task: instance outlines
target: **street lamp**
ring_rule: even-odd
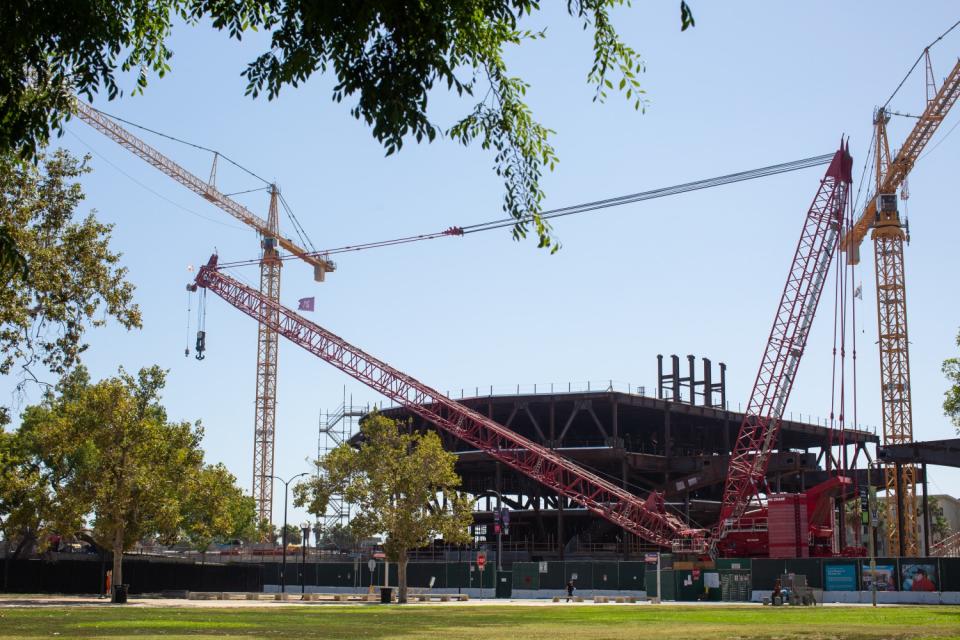
[[[287,520],[288,498],[288,492],[289,484],[298,477],[309,475],[309,472],[303,472],[293,476],[289,479],[285,481],[281,478],[277,476],[270,476],[270,477],[283,483],[285,487],[284,494],[284,517],[282,533],[282,543],[283,547],[282,554],[281,579],[281,593],[285,593],[285,574],[286,564],[287,542]]]
[[[300,575],[301,587],[301,594],[305,593],[305,566],[307,553],[307,549],[311,528],[309,523],[304,523],[301,525],[302,537],[302,558]]]

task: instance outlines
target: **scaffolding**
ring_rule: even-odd
[[[352,395],[348,398],[344,390],[343,403],[333,411],[321,412],[319,419],[317,454],[319,460],[341,444],[348,441],[356,433],[360,418],[369,413],[371,409],[370,405],[354,405]],[[330,495],[326,512],[320,520],[321,530],[325,532],[330,531],[337,526],[345,526],[350,519],[351,505],[344,501],[342,494]]]

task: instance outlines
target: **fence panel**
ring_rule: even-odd
[[[601,561],[592,563],[592,584],[594,589],[607,590],[620,590],[618,564],[616,561]]]
[[[512,567],[513,581],[513,589],[535,590],[540,588],[540,562],[515,562]]]
[[[645,590],[645,584],[644,579],[645,573],[648,569],[646,563],[637,561],[625,561],[619,563],[618,571],[619,579],[619,589],[641,591]],[[650,569],[655,573],[655,565],[650,565]]]

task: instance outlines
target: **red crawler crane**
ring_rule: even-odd
[[[704,547],[704,531],[690,528],[677,518],[665,512],[662,497],[654,492],[645,500],[587,471],[556,453],[525,438],[485,416],[460,404],[348,343],[344,340],[283,306],[262,293],[244,285],[219,271],[215,254],[198,272],[195,284],[212,292],[252,318],[436,426],[602,517],[648,541],[665,547],[678,538],[693,540],[696,546]]]
[[[844,213],[848,203],[852,164],[847,146],[841,144],[826,172],[806,218],[792,264],[730,462],[720,515],[711,541],[714,545],[739,523],[751,502],[758,494],[765,478],[771,450],[775,446],[783,412],[791,391],[825,281],[837,249]]]

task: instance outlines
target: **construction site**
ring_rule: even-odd
[[[960,556],[960,532],[934,539],[929,508],[928,470],[937,466],[960,467],[960,439],[925,441],[914,438],[905,267],[910,230],[903,214],[909,194],[907,179],[960,96],[960,59],[928,45],[909,71],[924,76],[925,95],[909,95],[911,129],[903,139],[888,136],[888,123],[898,115],[888,101],[875,109],[868,158],[852,157],[850,139],[839,136],[830,154],[572,207],[580,211],[623,205],[818,166],[816,178],[808,177],[809,200],[792,204],[800,237],[779,248],[782,260],[764,267],[787,276],[767,334],[754,337],[763,348],[761,362],[748,364],[720,346],[712,354],[665,354],[633,366],[649,386],[608,381],[501,389],[432,387],[307,318],[314,299],[294,309],[280,300],[281,269],[310,269],[316,283],[336,278],[338,254],[424,240],[442,241],[505,226],[504,220],[322,251],[305,242],[298,222],[294,234],[279,228],[285,202],[278,187],[271,183],[266,214],[258,214],[217,188],[217,154],[208,178],[197,176],[135,134],[133,128],[79,100],[74,107],[78,119],[258,234],[260,257],[229,262],[215,254],[203,259],[187,288],[205,314],[207,299],[219,298],[218,323],[239,322],[242,314],[256,322],[256,382],[251,448],[252,490],[260,519],[275,523],[277,460],[278,345],[285,340],[353,379],[339,409],[320,409],[316,451],[318,458],[342,443],[360,444],[360,426],[374,408],[412,430],[434,430],[455,458],[463,489],[474,500],[473,545],[436,544],[416,554],[436,562],[466,562],[472,572],[479,552],[504,573],[514,569],[513,588],[530,588],[553,569],[528,569],[528,563],[649,562],[649,554],[661,555],[703,587],[700,570],[737,570],[736,560],[849,560],[860,583],[869,583],[863,564],[885,557],[908,567],[917,558],[938,567],[945,584],[960,580],[960,565],[935,563]],[[831,396],[829,417],[819,418],[792,412],[790,398],[796,381],[804,375],[821,378],[823,394]],[[835,326],[832,372],[799,371],[814,323]],[[880,388],[882,424],[868,428],[856,423],[856,384]],[[862,305],[871,334],[857,336],[852,313],[863,294],[850,269],[857,264],[875,282],[876,300]],[[731,397],[727,390],[728,366],[757,371],[749,397]],[[350,521],[351,505],[336,495],[316,526],[326,531]],[[855,354],[880,360],[880,380],[857,380]],[[355,587],[390,576],[361,571],[366,551],[354,547]],[[208,350],[205,317],[201,313],[190,355],[202,360]],[[232,269],[259,266],[259,281],[251,286],[232,275]],[[823,589],[828,563],[810,569]],[[784,570],[778,569],[753,585],[757,593]],[[632,588],[649,590],[641,565]],[[593,570],[595,589],[608,580],[606,571]],[[864,161],[865,171],[858,191],[856,172]],[[570,207],[544,216],[571,214]],[[300,447],[313,455],[312,441]],[[550,578],[561,585],[570,575]]]

